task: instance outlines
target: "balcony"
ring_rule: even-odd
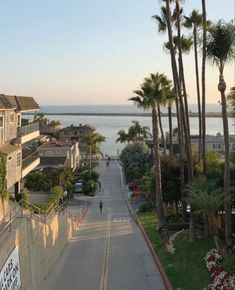
[[[39,155],[38,151],[36,151],[34,152],[22,160],[22,178],[23,178],[31,171],[37,166],[39,165],[40,161]]]
[[[23,144],[30,141],[31,140],[39,136],[40,134],[39,130],[39,126],[38,122],[33,122],[35,123],[30,123],[21,127],[18,128],[18,134],[17,143],[22,144]]]

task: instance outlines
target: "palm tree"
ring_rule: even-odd
[[[116,142],[123,143],[129,142],[129,138],[127,137],[129,137],[127,133],[123,130],[119,130],[117,134],[119,136],[116,140]]]
[[[178,73],[177,66],[175,58],[173,42],[172,29],[171,18],[172,16],[170,6],[170,0],[165,0],[166,16],[167,27],[169,44],[170,45],[171,63],[174,83],[175,93],[178,97],[179,101],[179,108],[178,110],[181,116],[182,120],[182,128],[184,132],[185,138],[185,143],[187,144],[186,149],[187,164],[189,181],[193,181],[193,166],[192,161],[191,146],[189,146],[190,142],[190,138],[187,123],[187,116],[186,118],[182,95],[179,75]],[[196,236],[195,235],[195,226],[194,213],[191,207],[190,216],[190,223],[189,240],[194,241]],[[178,27],[179,25],[179,19],[178,21]]]
[[[134,120],[132,122],[133,125],[129,128],[128,132],[129,140],[132,141],[145,141],[151,134],[148,132],[150,131],[149,127],[145,126],[142,127],[138,121]]]
[[[193,10],[189,17],[184,16],[185,20],[184,25],[187,28],[193,29],[194,50],[195,63],[196,81],[197,95],[198,109],[199,129],[199,147],[198,151],[199,163],[201,160],[201,154],[202,148],[201,150],[202,144],[201,145],[202,139],[202,126],[201,121],[202,123],[201,116],[201,103],[200,90],[199,77],[198,58],[197,44],[198,40],[198,28],[202,26],[202,15],[197,10]]]
[[[221,206],[223,205],[224,201],[224,195],[221,190],[217,190],[215,189],[216,185],[213,183],[208,182],[208,180],[204,179],[197,179],[199,180],[194,180],[191,184],[186,187],[186,192],[188,193],[187,200],[191,204],[192,204],[198,213],[203,214],[204,218],[204,231],[207,236],[209,235],[210,231],[210,219],[214,217]],[[215,234],[215,230],[213,234]]]
[[[225,93],[226,88],[226,84],[224,78],[224,68],[226,64],[234,60],[235,54],[235,28],[232,22],[227,23],[220,20],[219,22],[211,26],[207,31],[206,53],[207,57],[212,63],[216,65],[219,71],[219,80],[218,89],[220,93],[221,97],[222,113],[223,122],[224,140],[225,151],[224,184],[224,192],[226,197],[230,196],[230,159],[229,136],[228,120],[227,111],[227,105]],[[225,201],[225,226],[226,242],[229,247],[232,243],[231,222],[231,202],[229,198],[226,198]]]
[[[161,140],[163,145],[164,151],[165,156],[166,154],[166,146],[165,137],[162,124],[161,115],[160,105],[166,105],[167,101],[167,97],[169,94],[170,89],[171,85],[171,80],[170,82],[167,78],[163,81],[165,82],[164,85],[165,89],[164,90],[164,94],[160,95],[159,95],[156,97],[158,117],[160,132],[161,130]],[[154,86],[154,89],[158,90],[159,83],[158,76],[157,74],[150,74],[150,77],[145,79],[145,80]]]
[[[83,140],[86,144],[88,148],[89,164],[89,173],[91,176],[92,168],[92,161],[93,153],[96,153],[98,149],[97,146],[100,143],[105,141],[105,137],[100,134],[96,132],[91,135],[85,136],[84,136]]]
[[[172,107],[175,100],[176,99],[174,93],[174,88],[172,88],[168,93],[166,97],[166,100],[168,104],[168,111],[169,129],[169,149],[170,157],[173,158],[173,134],[172,117]]]
[[[206,36],[207,30],[206,25],[207,21],[206,16],[206,0],[202,0],[202,6],[203,26],[203,34],[202,39],[203,37],[202,43],[203,41],[202,54],[202,151],[203,171],[205,177],[207,174],[206,152],[206,139],[205,141],[206,135],[206,87],[205,81],[206,61]]]
[[[164,95],[167,89],[168,91],[169,81],[165,75],[157,73],[155,75],[151,75],[141,86],[141,90],[134,90],[135,96],[129,99],[134,102],[137,106],[144,109],[144,110],[151,109],[152,113],[152,129],[154,149],[154,163],[156,190],[156,209],[159,221],[159,228],[165,227],[165,219],[163,203],[162,197],[161,176],[160,156],[159,151],[159,138],[158,119],[157,104]],[[154,82],[149,81],[153,78]]]

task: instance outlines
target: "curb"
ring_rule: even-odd
[[[137,214],[136,213],[136,218],[138,225],[140,228],[146,242],[148,246],[153,257],[155,263],[157,267],[158,268],[163,280],[165,286],[167,290],[173,290],[173,289],[167,276],[157,255],[144,229],[142,224],[141,223]]]

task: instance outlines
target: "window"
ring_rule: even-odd
[[[20,127],[21,125],[21,116],[19,114],[17,117],[17,126]]]
[[[0,116],[0,127],[3,127],[3,116]]]
[[[216,143],[218,144],[213,144],[213,149],[218,149],[216,150],[221,149],[221,144]]]
[[[18,168],[21,164],[21,153],[17,153],[17,166]]]
[[[14,113],[10,113],[10,123],[14,123]]]

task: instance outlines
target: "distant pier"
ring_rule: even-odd
[[[129,117],[127,116],[134,117],[150,117],[151,115],[151,113],[144,112],[142,113],[111,113],[113,112],[107,113],[94,113],[68,112],[44,112],[45,115],[52,115],[71,116],[113,116],[122,117],[124,116]],[[207,112],[206,115],[207,118],[221,118],[222,116],[223,115],[219,112]],[[193,118],[197,118],[198,117],[198,113],[189,112],[189,117]],[[161,116],[164,117],[168,117],[168,113],[162,113]],[[228,117],[232,118],[232,112],[228,112]],[[176,117],[176,113],[172,113],[172,117]]]

